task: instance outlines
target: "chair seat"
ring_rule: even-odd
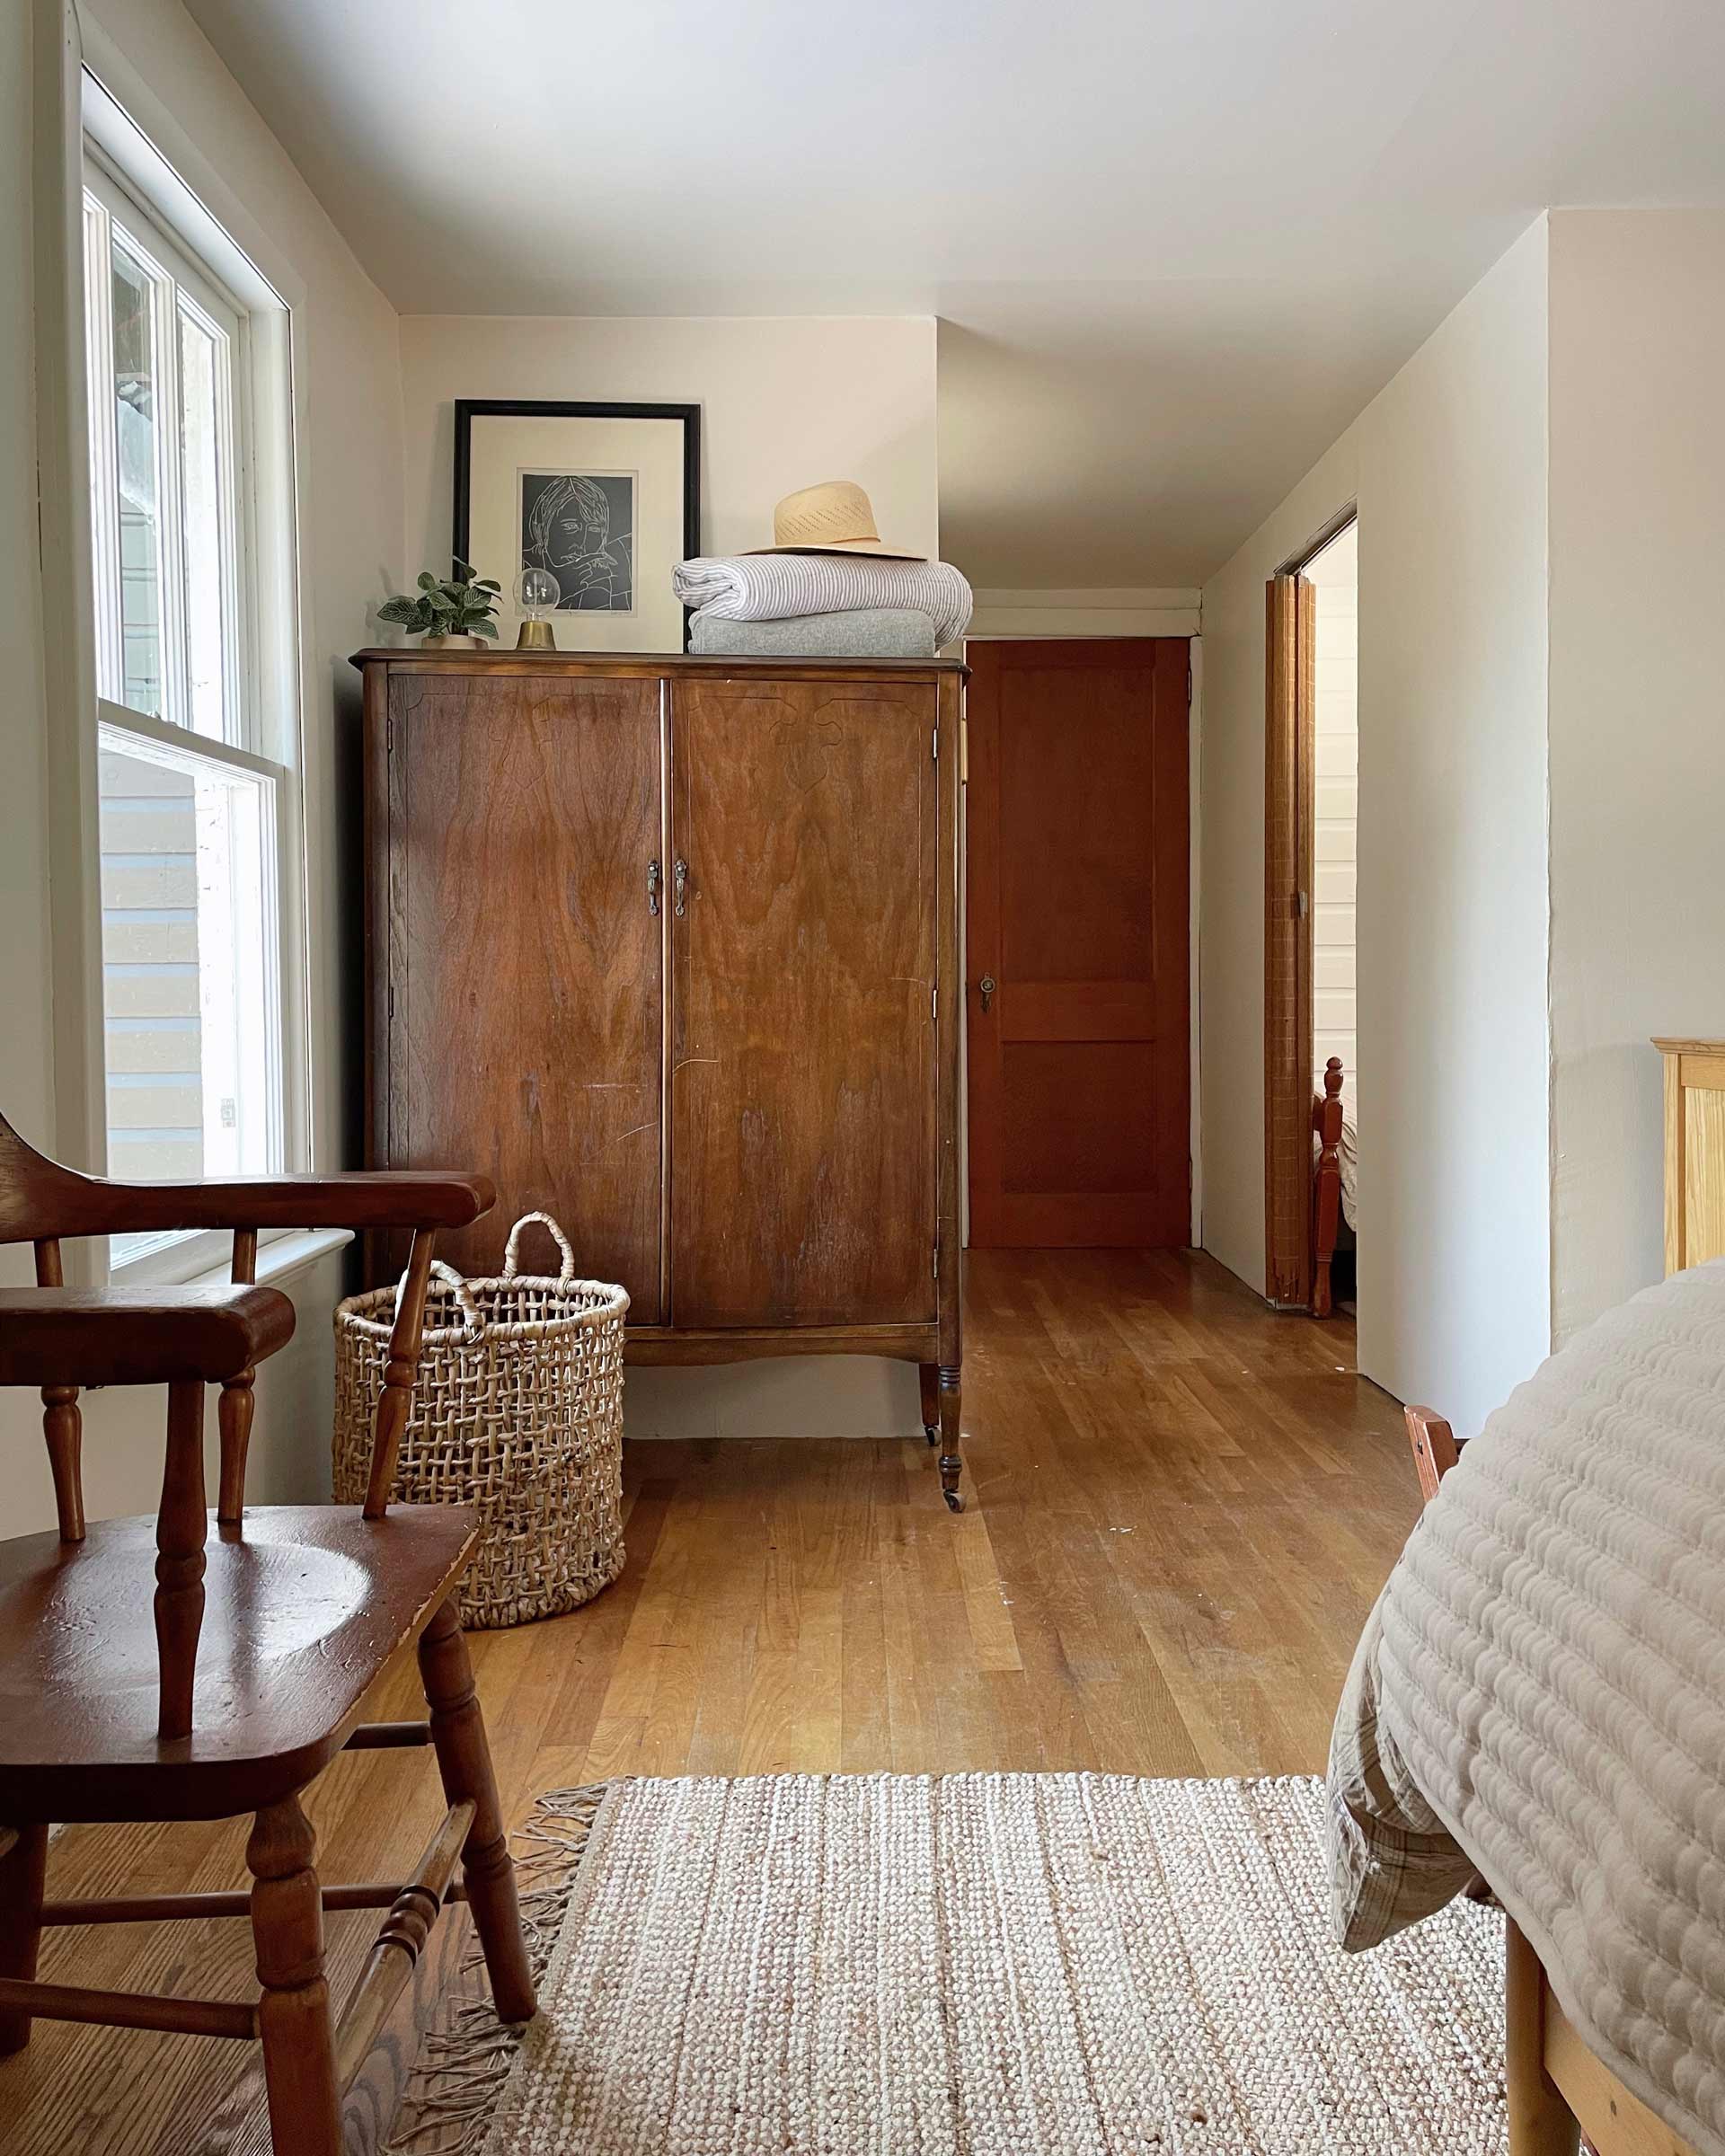
[[[52,1532],[0,1543],[0,1822],[220,1818],[258,1809],[304,1786],[339,1751],[359,1718],[364,1693],[398,1649],[421,1631],[467,1565],[479,1537],[474,1513],[462,1506],[401,1507],[370,1522],[355,1507],[249,1507],[238,1526],[210,1524],[190,1737],[164,1743],[156,1737],[157,1669],[153,1618],[156,1526],[153,1515],[92,1524],[83,1543],[66,1544]]]

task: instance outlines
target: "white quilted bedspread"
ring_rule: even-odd
[[[1609,1314],[1552,1357],[1491,1418],[1423,1515],[1367,1624],[1338,1717],[1330,1772],[1333,1910],[1342,1944],[1367,1948],[1442,1904],[1478,1866],[1536,1948],[1566,2010],[1590,2047],[1703,2156],[1725,2156],[1725,1259],[1670,1278]]]

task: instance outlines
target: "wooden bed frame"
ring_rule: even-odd
[[[1506,1913],[1506,2073],[1509,2117],[1509,2156],[1575,2156],[1582,2135],[1597,2156],[1696,2156],[1694,2149],[1652,2113],[1585,2045],[1569,2022],[1532,1946]],[[1425,1502],[1429,1503],[1466,1441],[1456,1440],[1447,1421],[1426,1407],[1407,1407],[1406,1424]]]
[[[1332,1313],[1331,1266],[1340,1217],[1340,1150],[1342,1124],[1340,1095],[1344,1071],[1340,1058],[1328,1058],[1322,1092],[1314,1092],[1311,1124],[1319,1142],[1313,1171],[1312,1224],[1314,1239],[1312,1316],[1325,1319]]]

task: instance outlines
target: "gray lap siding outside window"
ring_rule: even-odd
[[[120,1179],[164,1179],[198,1176],[203,1169],[202,1039],[199,1011],[196,823],[192,782],[188,775],[121,754],[104,752],[100,758],[100,827],[109,1171]]]

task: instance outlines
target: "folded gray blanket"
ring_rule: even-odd
[[[672,575],[677,598],[711,619],[763,621],[870,608],[915,608],[933,619],[937,648],[954,640],[968,624],[974,604],[969,585],[951,564],[817,554],[771,553],[732,557],[695,558],[677,565]]]
[[[705,614],[695,616],[691,628],[690,650],[701,655],[930,658],[936,651],[934,623],[926,613],[908,608],[862,608],[848,612],[815,614],[767,621],[735,621]]]

